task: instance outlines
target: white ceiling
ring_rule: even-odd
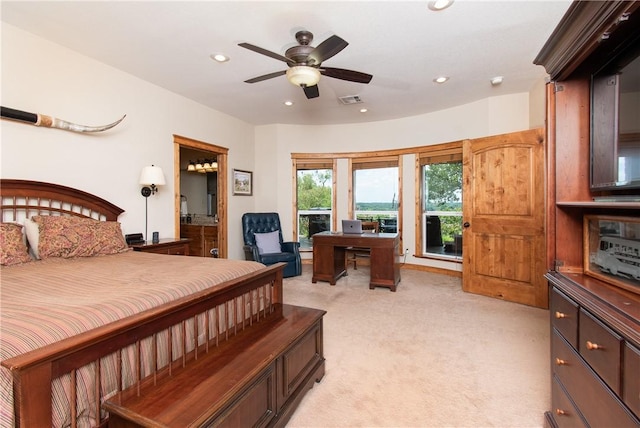
[[[279,123],[312,125],[377,121],[424,114],[494,96],[530,91],[533,84],[546,76],[544,67],[533,65],[534,59],[570,5],[570,0],[538,1],[496,1],[458,0],[448,9],[438,12],[427,9],[427,1],[101,1],[3,1],[1,5],[1,20],[33,33],[205,105],[255,125]],[[291,85],[284,76],[248,85],[244,80],[288,68],[285,63],[237,46],[243,41],[283,55],[286,49],[296,44],[294,34],[302,28],[314,33],[314,47],[334,33],[349,42],[349,46],[322,64],[328,67],[344,68],[373,74],[371,84],[351,83],[323,76],[318,85],[321,97],[308,100],[301,89]],[[363,104],[341,105],[337,97],[359,95]],[[220,52],[230,55],[230,62],[216,63],[209,55]],[[441,86],[432,80],[440,75],[450,76],[450,80]],[[505,76],[501,86],[491,86],[490,79],[495,76]],[[284,100],[293,100],[294,106],[284,107]],[[368,113],[359,113],[361,107],[367,107]]]

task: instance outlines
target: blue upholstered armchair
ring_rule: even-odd
[[[242,218],[245,259],[257,261],[266,265],[270,265],[279,262],[285,262],[287,265],[283,272],[283,277],[289,277],[296,276],[301,274],[301,258],[299,252],[299,242],[283,242],[281,226],[278,213],[245,213]]]

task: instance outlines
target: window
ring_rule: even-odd
[[[422,216],[421,221],[422,227],[421,234],[425,238],[419,241],[423,244],[421,250],[424,255],[436,255],[446,258],[461,259],[462,255],[462,154],[459,150],[441,152],[437,151],[420,155],[420,160],[422,188]]]
[[[332,222],[333,190],[333,160],[317,161],[293,161],[296,172],[296,202],[297,236],[301,250],[312,250],[312,236],[316,233],[330,230]]]
[[[366,221],[378,221],[380,232],[394,233],[398,232],[399,182],[398,156],[386,158],[366,159],[353,159],[352,163],[353,179],[353,194],[354,218]]]

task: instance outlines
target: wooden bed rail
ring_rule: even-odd
[[[89,364],[95,364],[95,399],[92,410],[97,417],[96,424],[105,426],[108,417],[101,409],[103,394],[100,364],[104,357],[116,356],[121,371],[125,350],[132,345],[137,353],[135,383],[153,382],[171,371],[172,367],[186,364],[188,360],[197,359],[199,353],[204,353],[253,324],[272,317],[282,316],[282,287],[284,263],[278,263],[252,274],[248,274],[226,282],[221,285],[84,333],[2,362],[3,366],[13,371],[16,425],[25,427],[51,426],[53,414],[51,385],[53,380],[64,375],[71,375],[71,426],[76,427],[75,379],[77,371]],[[151,373],[143,373],[139,344],[144,340],[152,340],[155,354]],[[156,348],[160,340],[159,335],[166,332],[170,358],[168,364],[158,367]],[[175,328],[182,332],[181,349],[177,358],[172,357],[171,345],[176,338],[171,334]],[[117,389],[109,394],[121,391],[130,385],[122,385],[122,376],[119,370]],[[192,337],[195,342],[191,349],[187,344],[188,337]]]

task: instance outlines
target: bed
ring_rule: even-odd
[[[33,427],[50,426],[107,426],[109,414],[101,407],[104,401],[127,388],[135,388],[193,360],[252,325],[270,316],[282,302],[282,264],[266,267],[260,263],[245,261],[163,255],[131,251],[118,245],[111,246],[103,242],[88,249],[68,251],[64,257],[47,247],[51,234],[62,231],[66,241],[73,241],[59,218],[82,223],[82,233],[94,227],[102,233],[108,224],[110,232],[121,233],[117,219],[123,210],[104,200],[88,193],[60,185],[32,181],[2,179],[0,183],[2,223],[10,230],[19,228],[31,219],[39,225],[39,244],[36,238],[36,253],[23,260],[2,265],[1,308],[0,367],[0,425]],[[76,246],[91,244],[93,235],[74,237]],[[94,254],[95,249],[112,248],[108,254]],[[23,242],[32,243],[31,235]]]

